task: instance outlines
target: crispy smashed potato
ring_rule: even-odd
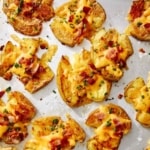
[[[109,104],[102,105],[98,108],[89,114],[89,115],[86,121],[86,124],[91,127],[95,128],[95,136],[94,136],[87,141],[87,149],[90,150],[100,150],[104,149],[111,150],[117,150],[121,141],[121,140],[123,137],[123,135],[127,134],[130,130],[132,125],[131,120],[125,110],[119,106],[111,103],[107,103]]]
[[[133,2],[129,12],[127,16],[127,18],[129,22],[129,24],[126,30],[126,33],[133,36],[134,37],[140,40],[145,41],[150,41],[150,18],[149,20],[150,16],[150,1],[148,0],[137,0],[133,1]]]
[[[0,76],[7,80],[11,80],[13,74],[17,75],[19,80],[24,84],[26,90],[30,92],[31,93],[33,93],[37,91],[46,85],[53,79],[54,75],[53,71],[51,69],[48,65],[47,62],[51,60],[57,49],[58,48],[54,45],[49,45],[44,39],[38,38],[26,38],[20,39],[14,35],[13,34],[13,39],[19,44],[18,46],[13,44],[12,42],[8,41],[4,47],[0,56],[2,59],[0,63]],[[40,48],[45,49],[45,53],[39,58],[36,54]]]
[[[69,1],[62,5],[58,8],[56,10],[56,14],[54,18],[54,19],[50,25],[50,27],[56,37],[61,43],[72,47],[76,45],[76,44],[80,44],[83,40],[84,38],[88,38],[87,39],[101,27],[105,20],[106,16],[105,12],[102,6],[95,0],[77,0],[79,1],[73,0],[69,0]]]
[[[53,0],[4,0],[3,3],[3,10],[7,17],[8,21],[13,27],[15,30],[23,34],[32,36],[40,34],[40,33],[42,29],[42,22],[50,20],[54,15],[54,10],[52,6],[53,2]]]
[[[71,60],[66,56],[62,56],[57,69],[57,83],[58,89],[62,98],[69,106],[74,107],[83,105],[89,103],[93,101],[101,101],[105,100],[108,96],[110,92],[111,86],[111,82],[105,80],[103,76],[97,71],[91,61],[90,52],[84,49],[81,53],[74,55],[72,59]]]
[[[7,90],[1,91],[1,96],[7,92],[8,96],[8,101],[5,103],[4,103],[1,98],[0,103],[0,139],[6,143],[7,144],[17,144],[24,140],[27,136],[28,134],[27,127],[30,122],[35,115],[36,114],[36,110],[32,103],[31,103],[27,97],[26,97],[21,93],[17,91],[8,91],[8,88]],[[12,148],[10,148],[10,150],[15,150]],[[9,148],[7,149],[9,150]]]
[[[32,126],[32,132],[33,138],[28,141],[27,142],[25,145],[24,150],[34,150],[32,149],[41,150],[52,150],[56,149],[71,150],[75,147],[77,142],[83,142],[86,136],[84,131],[78,123],[72,118],[68,115],[67,118],[68,119],[67,121],[63,121],[60,116],[53,116],[40,118],[33,121]]]
[[[92,36],[91,40],[92,46],[91,52],[92,54],[92,59],[94,64],[97,69],[101,71],[101,73],[105,79],[107,79],[111,81],[118,81],[123,75],[123,68],[127,67],[126,66],[126,62],[129,56],[133,54],[133,50],[132,45],[128,37],[124,34],[119,34],[117,30],[113,29],[109,29],[108,32],[106,29],[102,29],[100,30]]]
[[[136,120],[141,124],[146,127],[150,127],[150,93],[150,73],[148,79],[147,85],[144,81],[142,77],[138,77],[134,80],[129,83],[125,88],[124,91],[124,95],[125,99],[128,103],[132,104],[132,105],[136,111]]]

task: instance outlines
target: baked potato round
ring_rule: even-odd
[[[124,134],[126,134],[130,131],[132,123],[131,124],[131,120],[125,110],[121,107],[115,104],[110,103],[106,103],[108,104],[100,105],[100,107],[91,112],[86,120],[86,124],[90,127],[96,128],[95,129],[95,135],[88,140],[87,143],[87,149],[89,150],[93,150],[112,149],[118,149],[119,145]]]
[[[115,29],[111,29],[107,30],[103,28],[103,29],[100,30],[91,37],[92,48],[91,50],[93,63],[97,69],[101,71],[101,73],[105,79],[112,81],[118,81],[123,75],[123,69],[127,67],[126,64],[126,62],[129,56],[130,56],[133,54],[133,50],[131,42],[129,38],[125,34],[121,34]]]
[[[142,77],[139,77],[135,79],[129,82],[130,83],[126,86],[124,90],[124,94],[125,100],[133,106],[136,112],[136,120],[142,125],[146,127],[150,127],[150,96],[149,91],[150,93],[149,88],[149,80],[147,85],[146,83],[145,83]]]
[[[96,32],[102,25],[104,22],[106,18],[106,15],[104,10],[102,6],[95,0],[77,0],[79,1],[73,0],[69,0],[69,1],[62,5],[56,9],[56,13],[54,18],[51,24],[50,23],[50,27],[56,38],[63,44],[67,45],[71,47],[75,46],[76,44],[80,44],[83,40],[85,38],[90,38],[92,34]]]
[[[41,32],[42,28],[42,22],[50,20],[54,15],[54,10],[52,6],[53,0],[4,0],[3,3],[3,10],[7,17],[8,21],[13,27],[15,30],[23,34],[32,36],[37,35]]]
[[[142,41],[150,41],[150,18],[149,20],[150,16],[150,1],[144,0],[135,0],[137,1],[133,1],[132,5],[129,12],[128,13],[127,18],[129,22],[129,24],[125,32],[130,35]]]

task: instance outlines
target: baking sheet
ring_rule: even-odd
[[[128,70],[125,70],[124,75],[120,81],[113,84],[110,96],[109,97],[110,101],[99,103],[92,103],[88,105],[73,109],[66,105],[62,100],[58,92],[55,80],[55,77],[52,82],[42,89],[34,94],[28,93],[24,88],[21,82],[15,77],[10,82],[3,80],[5,79],[0,78],[0,90],[5,89],[11,85],[12,90],[17,90],[21,92],[33,102],[38,111],[36,117],[42,116],[55,115],[59,115],[65,118],[65,114],[69,113],[74,118],[79,122],[86,132],[87,136],[85,142],[82,144],[78,144],[75,148],[75,150],[86,150],[86,140],[90,138],[93,134],[93,130],[88,127],[84,124],[85,120],[90,112],[99,106],[100,104],[109,102],[117,104],[124,108],[132,119],[132,127],[131,132],[124,136],[119,146],[119,150],[143,150],[147,143],[148,139],[150,139],[150,129],[142,127],[139,123],[135,121],[135,112],[132,106],[125,102],[124,98],[118,99],[118,94],[123,94],[123,90],[126,84],[132,80],[139,76],[143,77],[146,81],[148,74],[149,70],[150,58],[150,42],[141,42],[131,37],[130,37],[134,50],[134,54],[127,60]],[[116,1],[108,0],[98,0],[104,8],[106,12],[107,18],[103,26],[107,29],[110,28],[115,28],[121,33],[123,33],[128,24],[126,17],[128,11],[132,2],[131,0],[114,0]],[[56,74],[57,65],[59,60],[62,55],[67,55],[71,56],[75,53],[81,51],[83,48],[90,49],[90,43],[84,39],[83,43],[73,48],[71,48],[61,44],[54,36],[51,31],[49,27],[50,22],[48,22],[43,24],[43,30],[39,36],[47,40],[50,44],[54,44],[58,45],[58,50],[56,54],[53,58],[49,65]],[[25,37],[25,36],[14,31],[12,27],[8,24],[5,16],[2,11],[2,0],[0,0],[0,45],[4,45],[8,40],[12,40],[10,36],[11,34],[15,34],[20,37]],[[54,0],[54,8],[58,7],[58,6],[67,1],[68,0]],[[26,140],[17,146],[19,150],[22,150],[24,143],[29,137]],[[145,51],[145,53],[142,53],[138,50],[142,47]],[[1,142],[0,145],[4,145]]]

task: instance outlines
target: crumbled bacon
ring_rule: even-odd
[[[141,16],[143,12],[144,8],[144,0],[135,0],[137,1],[133,1],[133,3],[131,7],[131,9],[129,13],[131,16],[133,20]]]
[[[0,99],[5,93],[5,91],[0,91]]]
[[[83,7],[83,12],[87,14],[88,14],[91,8],[86,6]]]
[[[144,53],[145,53],[145,51],[142,47],[141,49],[140,47],[139,52]]]
[[[74,18],[74,15],[70,15],[68,21],[68,22],[72,22]]]
[[[147,23],[145,24],[144,25],[145,28],[150,28],[150,23]]]
[[[114,48],[110,48],[108,51],[107,55],[106,53],[106,58],[110,59],[111,60],[116,61],[118,58],[118,51]]]
[[[118,99],[120,99],[124,96],[121,94],[120,94],[118,95]]]

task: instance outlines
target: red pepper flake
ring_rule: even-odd
[[[124,94],[119,94],[118,97],[118,99],[122,99],[123,95]]]
[[[140,47],[139,52],[144,53],[145,53],[145,51],[142,47],[141,49]]]

